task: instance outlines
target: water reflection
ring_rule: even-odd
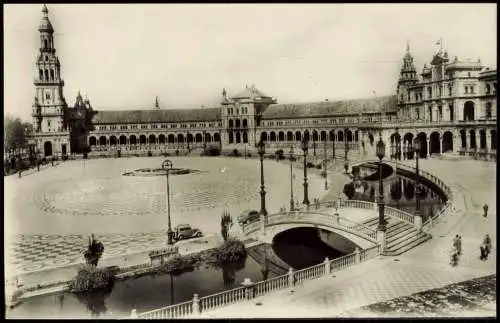
[[[111,293],[113,289],[113,285],[109,286],[109,287],[102,289],[84,293],[78,293],[74,294],[79,301],[84,304],[87,309],[91,314],[92,316],[97,317],[102,315],[106,313],[107,309],[106,304],[106,300]],[[61,309],[64,304],[64,294],[60,297],[61,305]]]

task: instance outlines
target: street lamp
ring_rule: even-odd
[[[307,158],[308,146],[308,142],[305,138],[301,143],[301,147],[303,151],[304,163],[304,185],[303,183],[304,189],[304,196],[303,205],[304,203],[307,207],[311,204],[308,198],[308,192],[307,173]]]
[[[348,160],[348,150],[349,150],[347,138],[347,133],[348,129],[347,126],[344,130],[344,142],[345,158],[344,166],[346,173],[347,173],[349,165]]]
[[[419,196],[420,192],[420,186],[419,165],[419,157],[421,148],[421,144],[419,138],[415,138],[413,142],[413,147],[414,153],[416,160],[416,165],[415,186],[415,199],[416,203],[415,218],[415,223],[419,228],[421,223],[420,208],[420,200]]]
[[[171,226],[170,205],[170,198],[169,179],[169,175],[171,168],[172,170],[173,165],[172,161],[168,160],[164,160],[162,164],[162,168],[166,171],[167,185],[167,202],[168,222],[168,228],[167,233],[168,241],[168,245],[172,245],[173,243],[173,232]]]
[[[332,159],[335,160],[335,133],[333,133],[332,142]]]
[[[261,215],[266,216],[267,216],[267,212],[265,204],[265,195],[266,193],[264,187],[265,189],[264,182],[264,173],[263,162],[265,151],[265,143],[261,140],[258,144],[258,154],[260,155],[261,173],[261,193],[260,191],[261,197],[261,212],[260,210]]]
[[[324,164],[325,180],[325,190],[328,190],[327,173],[327,160],[326,143],[326,139],[324,142]]]
[[[380,133],[380,138],[376,146],[376,154],[379,159],[379,199],[378,203],[379,213],[379,218],[378,231],[385,232],[386,228],[385,226],[384,211],[384,195],[382,177],[382,160],[385,155],[385,143],[383,142]]]
[[[292,143],[289,154],[291,155],[289,157],[290,161],[290,187],[291,191],[290,192],[291,196],[290,201],[290,211],[292,211],[294,210],[294,206],[293,187],[293,164],[294,152],[293,145]]]

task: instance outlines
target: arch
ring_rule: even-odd
[[[463,148],[467,148],[466,145],[466,130],[462,129],[463,130],[460,130],[461,146]]]
[[[48,81],[49,80],[49,76],[48,71],[46,68],[44,71],[45,80]]]
[[[244,131],[242,136],[243,138],[243,143],[248,143],[248,135],[246,131]]]
[[[479,146],[480,149],[486,149],[486,131],[483,129],[482,128],[479,132],[480,141]]]
[[[44,44],[44,48],[47,49],[48,47],[48,40],[46,39],[43,40]]]
[[[169,134],[167,138],[169,144],[170,143],[175,143],[175,135],[173,134]]]
[[[203,141],[203,137],[202,134],[198,133],[196,133],[195,136],[195,142],[201,142]]]
[[[232,142],[233,144],[234,138],[233,132],[230,132],[228,136],[228,141],[231,145]]]
[[[317,140],[319,139],[318,132],[315,130],[313,130],[312,135],[313,142],[319,141]]]
[[[352,142],[353,140],[353,134],[351,130],[347,130],[346,134],[347,140],[348,142]]]
[[[184,135],[180,133],[178,134],[177,135],[177,142],[179,143],[183,143],[184,141]]]
[[[416,138],[420,141],[420,154],[419,158],[426,158],[428,154],[427,136],[426,133],[422,132],[418,134]]]
[[[354,139],[356,142],[359,141],[359,132],[357,129],[354,133]]]
[[[236,119],[235,124],[235,128],[240,128],[240,120],[238,119]]]
[[[50,69],[50,80],[52,80],[52,82],[55,78],[54,70],[52,69]]]
[[[212,137],[210,133],[205,133],[205,140],[206,142],[210,142],[212,141]]]
[[[248,124],[247,119],[243,119],[242,122],[242,128],[248,128]]]
[[[228,127],[231,128],[233,128],[233,120],[231,119],[229,119],[228,123]]]
[[[334,130],[331,130],[329,133],[329,140],[331,141],[335,141],[335,134]]]
[[[275,142],[276,140],[276,135],[274,131],[273,130],[270,134],[270,140],[271,142]]]
[[[278,134],[278,141],[282,142],[283,140],[284,142],[285,136],[283,130],[282,132],[281,130]]]
[[[106,137],[104,136],[100,136],[99,139],[99,145],[104,146],[102,145],[106,145]]]
[[[159,143],[161,144],[165,144],[166,140],[166,136],[164,134],[160,134],[158,138]]]
[[[126,145],[127,141],[127,139],[125,135],[121,135],[119,138],[119,144],[122,145]]]
[[[453,152],[453,135],[450,131],[446,131],[443,135],[442,142],[442,151],[443,153],[448,152]]]
[[[47,156],[52,156],[52,143],[50,141],[46,141],[44,144],[44,155]]]
[[[406,159],[413,159],[412,146],[413,148],[413,134],[411,133],[405,133],[403,137],[403,154],[406,154]]]
[[[190,133],[188,133],[187,136],[187,142],[189,143],[193,143],[193,135]]]
[[[144,135],[140,135],[139,138],[139,143],[142,144],[146,144],[146,135],[142,134]]]
[[[95,136],[91,136],[89,139],[89,145],[91,146],[95,146],[97,142],[96,138]]]
[[[307,141],[310,141],[310,135],[308,130],[305,130],[304,134],[303,139]]]
[[[301,133],[300,131],[296,131],[295,136],[295,140],[300,142],[301,140]]]
[[[117,137],[113,135],[111,136],[110,137],[110,145],[115,146],[113,145],[117,145]]]
[[[149,141],[148,139],[149,144],[156,144],[156,140],[157,140],[155,135],[153,134],[152,133],[149,137]]]
[[[403,185],[404,189],[404,197],[405,195],[406,200],[410,201],[413,200],[415,191],[415,187],[413,181],[407,180],[409,181],[405,181]]]
[[[43,81],[43,70],[41,69],[39,69],[39,77],[40,81]]]
[[[215,133],[213,137],[213,141],[215,142],[219,142],[221,141],[220,136],[220,134],[219,133]]]
[[[337,134],[337,140],[340,142],[344,141],[344,136],[343,132],[339,130]]]
[[[135,135],[131,135],[129,138],[129,142],[132,146],[133,145],[137,144],[137,139]]]
[[[470,148],[475,149],[477,148],[476,138],[476,134],[475,129],[474,131],[473,129],[469,131],[470,139]]]
[[[241,136],[240,132],[236,132],[236,141],[237,145],[239,143],[241,143]]]
[[[439,154],[441,149],[440,140],[440,134],[437,132],[432,132],[430,136],[430,148],[429,155],[435,154]]]
[[[464,105],[463,116],[463,120],[468,121],[476,120],[475,119],[475,110],[474,103],[471,101],[466,101]]]
[[[493,150],[497,150],[497,132],[494,128],[490,133],[491,133],[491,147],[489,147]]]
[[[320,140],[322,141],[326,141],[327,139],[326,131],[321,131],[320,134]]]
[[[288,131],[287,134],[287,139],[285,140],[289,141],[293,141],[293,133],[290,131]]]
[[[267,132],[262,132],[261,135],[261,140],[264,141],[268,141],[268,137]]]

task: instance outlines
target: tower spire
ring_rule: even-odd
[[[409,52],[410,52],[410,49],[409,40],[407,40],[406,47],[406,51]]]
[[[43,3],[42,12],[44,15],[44,17],[47,17],[48,15],[48,9],[46,5],[44,4]]]
[[[155,108],[158,109],[159,109],[159,105],[158,96],[156,96],[155,103]]]

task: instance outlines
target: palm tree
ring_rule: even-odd
[[[87,250],[85,251],[84,256],[85,259],[87,264],[96,267],[104,251],[104,247],[102,243],[96,239],[92,233],[90,238],[89,236],[89,241]]]
[[[228,210],[226,209],[225,209],[221,217],[221,233],[224,240],[224,241],[228,241],[229,231],[233,224],[232,218]]]

